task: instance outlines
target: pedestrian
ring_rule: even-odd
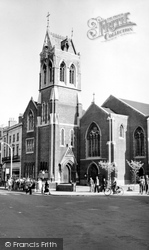
[[[9,178],[7,183],[8,187],[8,191],[9,189],[11,192],[12,188],[12,180],[13,179]]]
[[[145,189],[145,181],[144,176],[141,176],[140,179],[139,183],[140,191],[139,189],[140,194],[143,194],[143,192]]]
[[[50,193],[49,190],[49,184],[47,180],[46,180],[44,188],[44,194],[49,194]]]
[[[99,180],[98,176],[96,176],[95,185],[94,193],[95,192],[97,191],[99,194]]]
[[[115,176],[112,184],[113,193],[116,193],[117,185],[117,178]]]
[[[102,189],[100,190],[104,191],[105,191],[105,190],[107,186],[107,182],[105,178],[103,178],[102,183]]]
[[[147,174],[146,179],[146,194],[149,195],[149,176]]]
[[[32,194],[32,183],[31,181],[28,185],[28,188],[26,190],[26,195],[28,192],[31,196]]]
[[[92,177],[90,177],[89,186],[90,184],[90,192],[94,192],[94,179],[93,181]]]
[[[40,178],[38,181],[38,188],[36,189],[40,190],[38,191],[42,193],[42,180]]]

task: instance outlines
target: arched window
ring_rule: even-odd
[[[74,144],[74,131],[75,130],[71,129],[70,134],[70,144],[73,148]]]
[[[45,64],[44,63],[43,70],[43,81],[45,85],[46,83],[47,68]]]
[[[46,114],[46,105],[44,101],[42,104],[42,122],[46,121],[45,120]]]
[[[139,127],[135,130],[134,135],[134,140],[135,152],[135,156],[143,156],[145,155],[144,148],[144,133],[142,128],[140,127]]]
[[[44,120],[46,124],[47,121],[47,104],[45,102],[44,109],[45,109],[44,114]]]
[[[65,130],[63,129],[61,129],[60,142],[61,146],[64,146],[65,144]]]
[[[46,118],[48,122],[49,118],[49,103],[47,103],[47,118]]]
[[[75,66],[73,64],[70,66],[69,75],[69,82],[70,84],[74,84],[75,82]]]
[[[34,130],[34,116],[32,110],[30,110],[28,116],[27,120],[28,119],[27,123],[27,127],[28,131],[33,130]]]
[[[49,65],[49,81],[52,82],[52,77],[53,79],[52,74],[52,62],[50,60]]]
[[[99,129],[95,123],[92,123],[89,128],[87,135],[87,147],[88,157],[95,157],[100,156],[100,133]]]
[[[66,66],[64,62],[62,62],[60,66],[60,81],[65,82],[66,68]]]
[[[124,138],[124,127],[121,123],[119,134],[119,136],[122,138]]]

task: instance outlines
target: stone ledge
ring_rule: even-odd
[[[76,189],[75,184],[57,184],[56,187],[56,191],[67,191],[71,192],[76,191]]]

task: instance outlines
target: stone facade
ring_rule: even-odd
[[[82,184],[87,182],[91,176],[95,181],[95,177],[98,175],[100,179],[107,178],[107,173],[101,167],[100,162],[104,162],[113,163],[115,166],[115,171],[112,175],[117,177],[120,184],[122,185],[130,183],[132,179],[130,168],[127,161],[138,161],[144,164],[138,174],[141,175],[149,175],[148,156],[148,125],[149,105],[116,98],[114,96],[110,96],[100,108],[93,102],[80,120],[80,140],[81,150],[79,162],[80,175],[80,181]],[[95,155],[99,145],[100,149],[100,154]],[[99,140],[97,140],[97,134],[100,133]],[[91,147],[92,154],[89,152]]]
[[[148,156],[149,152],[148,145],[148,136],[149,126],[148,122],[149,110],[149,106],[120,99],[110,96],[101,107],[96,106],[95,99],[83,115],[82,110],[82,105],[80,97],[81,91],[81,81],[80,56],[76,51],[72,40],[66,37],[62,37],[51,33],[47,29],[42,51],[40,55],[40,69],[39,92],[38,102],[35,102],[31,99],[23,115],[22,138],[22,176],[35,178],[42,177],[48,178],[56,182],[67,183],[76,181],[76,176],[82,184],[86,184],[91,176],[94,180],[98,175],[100,179],[107,178],[107,174],[105,170],[101,168],[100,162],[107,162],[115,164],[115,170],[112,176],[116,175],[121,184],[126,184],[131,182],[131,177],[130,168],[125,160],[137,160],[144,163],[144,170],[147,175],[149,173],[148,162]]]
[[[22,159],[22,171],[25,176],[29,176],[35,178],[41,177],[41,175],[44,171],[44,177],[51,179],[57,182],[67,182],[75,181],[76,179],[78,152],[78,143],[79,119],[82,114],[82,105],[80,101],[81,84],[80,73],[80,55],[76,53],[72,40],[51,33],[47,30],[43,46],[43,49],[40,55],[40,70],[39,95],[37,103],[35,103],[31,100],[25,112],[24,116],[23,137],[24,148]],[[26,152],[25,140],[29,140],[30,139],[34,139],[33,151],[29,152]],[[29,121],[30,112],[33,114],[34,124],[32,131],[28,131],[27,125]],[[30,173],[29,170],[29,164],[30,166]]]

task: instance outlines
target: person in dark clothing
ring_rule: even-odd
[[[112,184],[113,193],[115,194],[117,189],[117,178],[115,176]]]
[[[26,195],[28,192],[31,196],[32,194],[32,183],[29,183],[28,188],[26,190]]]
[[[49,193],[49,185],[47,180],[46,179],[45,185],[44,194]]]
[[[104,192],[107,186],[107,182],[105,178],[102,179],[101,188],[101,193],[103,190]]]

